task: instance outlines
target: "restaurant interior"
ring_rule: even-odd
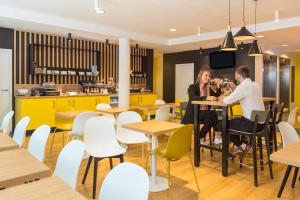
[[[6,200],[29,199],[67,199],[132,200],[197,200],[243,200],[300,199],[300,141],[300,38],[300,0],[193,0],[125,0],[0,0],[0,199]]]

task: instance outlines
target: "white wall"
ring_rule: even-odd
[[[189,85],[194,83],[194,63],[187,63],[185,64],[176,64],[175,67],[175,99],[178,98],[179,98],[186,101],[188,100],[187,87],[188,89]]]

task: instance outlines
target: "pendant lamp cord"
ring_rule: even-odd
[[[257,17],[257,0],[255,0],[255,34],[256,36],[256,31]]]
[[[243,0],[243,24],[245,27],[245,0]]]
[[[230,7],[231,9],[231,5],[230,2],[232,1],[229,0],[229,29],[231,32],[231,10]]]

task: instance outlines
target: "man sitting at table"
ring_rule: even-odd
[[[235,89],[233,93],[226,97],[223,96],[219,97],[219,101],[228,104],[233,104],[239,102],[242,108],[243,114],[242,118],[237,118],[229,120],[228,127],[230,129],[246,132],[252,132],[254,123],[251,119],[251,114],[253,110],[264,111],[265,109],[262,96],[262,90],[257,83],[256,83],[249,78],[250,74],[248,67],[241,66],[236,69],[235,74],[235,80],[240,84],[236,87],[232,82],[228,86]],[[231,135],[230,140],[236,145],[231,151],[232,155],[242,154],[242,156],[246,155],[252,149],[251,145],[246,144],[241,141],[240,136],[236,135]],[[261,131],[264,127],[258,123],[258,130]]]

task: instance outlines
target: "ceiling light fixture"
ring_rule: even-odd
[[[263,53],[260,46],[259,47],[258,41],[256,38],[251,45],[251,47],[249,51],[249,54],[247,55],[252,56],[258,56],[263,55]],[[256,21],[257,15],[257,1],[259,0],[254,0],[255,2],[255,31],[254,35],[256,36],[256,29],[257,19]]]
[[[201,28],[198,24],[197,29],[197,35],[200,36],[201,34]]]
[[[279,16],[279,10],[276,10],[274,13],[274,22],[279,22],[280,21]]]
[[[170,28],[169,31],[172,32],[176,32],[176,29],[174,28]]]
[[[102,7],[102,1],[100,0],[95,0],[95,8],[94,8],[96,12],[96,13],[100,14],[104,14],[105,12]]]
[[[239,31],[235,34],[234,39],[237,40],[250,40],[255,38],[255,36],[246,28],[245,21],[245,0],[243,0],[243,25]]]
[[[230,8],[231,4],[230,6],[230,0],[229,1],[229,18],[228,31],[225,37],[222,45],[221,48],[222,51],[236,51],[237,49],[237,47],[233,38],[232,32],[231,29],[231,21]]]
[[[256,35],[256,38],[264,38],[264,36],[262,35]]]

